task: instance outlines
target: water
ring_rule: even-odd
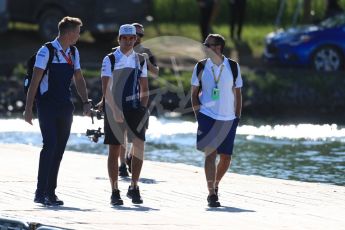
[[[330,125],[314,125],[310,124],[288,125],[263,125],[257,126],[242,124],[239,126],[235,143],[234,155],[230,172],[252,175],[259,175],[276,178],[345,185],[345,127],[334,124]],[[204,155],[195,149],[195,136],[197,126],[195,122],[185,121],[180,118],[162,118],[150,117],[150,127],[147,132],[145,159],[157,161],[182,163],[199,166],[203,166]],[[0,124],[0,143],[19,143],[41,147],[41,137],[37,121],[34,119],[34,125],[30,126],[21,119],[1,119]],[[86,128],[97,128],[103,126],[102,121],[95,121],[95,125],[91,125],[90,118],[75,116],[71,136],[68,143],[68,150],[88,152],[98,154],[107,154],[107,148],[103,143],[102,137],[98,143],[92,143],[85,135]]]

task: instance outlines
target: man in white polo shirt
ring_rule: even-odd
[[[33,70],[32,80],[27,93],[26,103],[24,115],[25,121],[32,125],[33,114],[32,109],[34,103],[36,104],[39,123],[43,141],[43,146],[40,154],[38,175],[37,180],[37,188],[35,194],[34,202],[49,205],[62,205],[65,203],[57,197],[55,191],[57,187],[57,181],[60,165],[70,133],[73,117],[74,106],[71,99],[71,81],[73,80],[79,95],[83,101],[83,106],[84,114],[90,114],[90,106],[85,81],[81,71],[79,53],[75,45],[80,36],[80,28],[82,25],[81,19],[66,16],[58,24],[59,35],[54,41],[47,43],[39,49],[37,53]]]
[[[109,145],[108,166],[108,172],[112,189],[111,202],[112,205],[122,205],[123,201],[120,196],[120,192],[118,186],[118,160],[120,153],[121,147],[124,143],[125,135],[127,135],[128,140],[133,143],[133,154],[131,166],[132,176],[131,184],[126,195],[132,200],[132,203],[139,204],[143,202],[141,198],[138,183],[144,156],[144,146],[147,117],[148,90],[147,69],[146,61],[144,57],[133,50],[136,39],[136,30],[133,25],[125,24],[120,27],[118,40],[119,45],[114,52],[106,56],[103,60],[101,75],[102,83],[103,98],[100,104],[105,108],[104,131],[105,135],[104,144]]]
[[[204,43],[206,49],[206,53],[209,58],[199,62],[194,68],[191,81],[192,87],[192,105],[198,123],[197,138],[197,149],[205,153],[205,171],[207,183],[209,193],[207,199],[209,207],[219,207],[218,194],[218,186],[221,179],[225,174],[230,166],[236,130],[241,115],[242,103],[241,88],[243,84],[238,64],[222,55],[225,44],[225,40],[220,34],[209,34]],[[198,71],[199,63],[203,64],[203,71]],[[216,163],[217,154],[221,157],[216,168]],[[234,76],[233,72],[237,72],[237,76]]]

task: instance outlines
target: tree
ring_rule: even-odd
[[[304,0],[303,5],[303,23],[310,23],[311,21],[311,0]]]

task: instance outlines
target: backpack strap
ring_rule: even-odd
[[[74,61],[75,63],[76,53],[76,47],[74,46],[70,46],[70,50],[73,58],[74,59],[73,66],[75,64]]]
[[[110,60],[111,66],[111,72],[113,72],[115,68],[115,60],[116,62],[114,53],[118,48],[119,47],[114,47],[113,49],[112,47],[112,52],[107,55]]]
[[[199,92],[201,91],[202,87],[202,81],[201,81],[203,70],[204,70],[207,59],[204,59],[202,60],[197,63],[197,67],[196,71],[197,77],[199,81]]]
[[[202,89],[202,84],[201,77],[202,79],[203,70],[204,70],[207,59],[202,59],[204,60],[199,61],[197,64],[196,74],[199,81],[198,95],[199,95]],[[201,101],[199,100],[199,96],[198,98],[199,103],[201,106]]]
[[[145,58],[142,54],[138,53],[137,53],[140,65],[141,69],[142,70],[145,63]]]
[[[49,56],[47,64],[45,71],[45,73],[46,73],[50,66],[53,60],[55,52],[55,48],[53,46],[51,42],[47,42],[46,44],[45,42],[45,46],[48,48],[49,54]]]
[[[229,65],[230,65],[233,76],[233,86],[236,86],[236,80],[238,76],[238,71],[237,62],[229,58],[228,59]]]
[[[115,55],[112,53],[110,53],[107,55],[110,60],[111,66],[111,72],[113,72],[115,67]]]

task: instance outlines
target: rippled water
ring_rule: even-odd
[[[289,125],[277,125],[273,126],[267,125],[253,126],[247,125],[242,122],[239,126],[235,143],[234,157],[230,171],[243,174],[250,174],[261,175],[269,177],[345,185],[345,127],[335,125],[313,125],[309,124]],[[150,117],[150,126],[147,133],[146,152],[145,158],[150,160],[182,163],[203,166],[204,155],[195,149],[196,122],[184,121],[179,118],[162,118]],[[36,119],[32,127],[20,119],[1,119],[0,124],[0,143],[21,143],[41,147],[41,137]],[[77,151],[89,152],[97,154],[107,154],[107,147],[102,144],[103,138],[97,143],[91,142],[84,134],[87,128],[95,128],[102,127],[102,121],[98,121],[92,126],[89,118],[75,116],[71,136],[69,140],[67,149]]]

